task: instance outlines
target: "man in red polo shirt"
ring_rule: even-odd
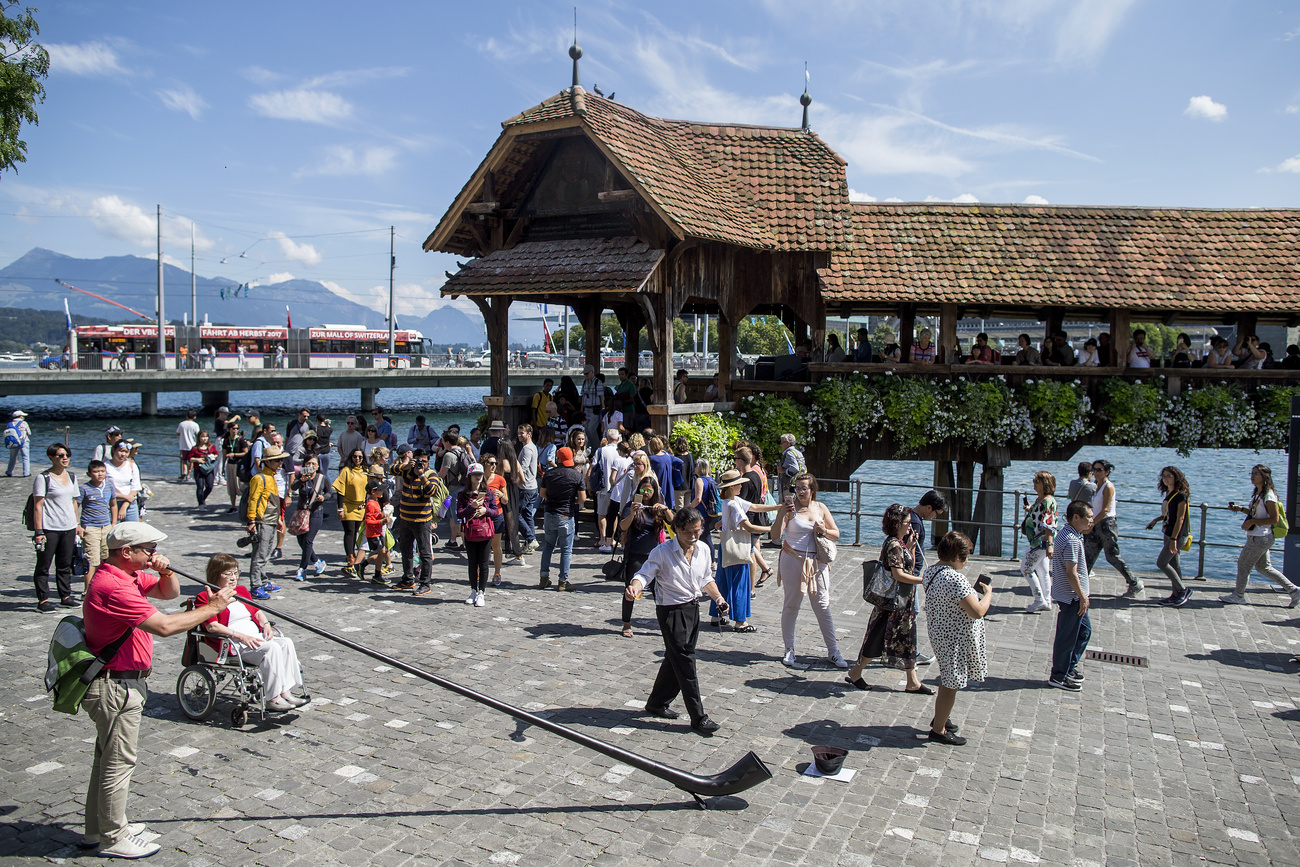
[[[169,569],[169,560],[156,552],[157,544],[167,538],[165,534],[144,522],[118,524],[108,535],[109,556],[93,574],[82,604],[87,647],[95,654],[132,628],[129,638],[90,686],[81,704],[97,726],[94,760],[86,798],[84,848],[99,846],[102,857],[143,858],[158,852],[159,845],[140,839],[144,824],[126,824],[126,804],[131,778],[137,759],[137,747],[142,714],[148,693],[146,680],[152,669],[153,635],[164,637],[184,632],[224,611],[234,596],[233,586],[212,595],[209,603],[192,611],[163,615],[148,599],[174,599],[180,595],[179,579]]]

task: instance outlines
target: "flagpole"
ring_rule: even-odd
[[[191,321],[194,326],[198,327],[197,306],[196,280],[195,259],[195,224],[191,220]]]
[[[76,332],[71,319],[67,298],[65,297],[64,301],[66,326],[68,334],[69,348],[69,361],[70,369],[74,369],[78,368],[77,354],[77,345]]]
[[[157,369],[162,370],[166,369],[165,334],[164,296],[164,269],[161,233],[161,206],[160,203],[157,207],[157,302],[158,324],[158,362]]]
[[[395,328],[394,305],[395,240],[395,227],[390,226],[390,279],[388,309],[388,323],[389,327],[388,346],[388,363],[391,368],[395,354]]]

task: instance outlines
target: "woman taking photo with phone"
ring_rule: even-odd
[[[987,661],[983,618],[989,610],[992,590],[986,577],[982,576],[972,585],[962,573],[973,547],[969,538],[960,532],[949,532],[938,543],[939,562],[927,569],[920,580],[924,588],[928,636],[940,669],[940,682],[928,735],[929,741],[958,746],[966,744],[966,738],[958,736],[959,727],[950,720],[957,692],[971,681],[984,681],[987,671]]]
[[[308,456],[293,477],[291,489],[297,496],[297,511],[291,521],[290,532],[296,536],[301,552],[300,561],[295,577],[297,581],[305,581],[306,569],[314,564],[315,574],[319,576],[323,573],[326,565],[323,559],[315,559],[314,540],[323,522],[323,505],[332,491],[327,474],[319,469],[319,458],[313,454]]]
[[[619,538],[624,550],[624,584],[628,586],[649,555],[665,538],[665,528],[672,522],[673,513],[663,501],[656,475],[651,469],[648,457],[644,452],[635,452],[632,457],[634,479],[628,489],[628,501],[622,507],[618,528]],[[634,602],[624,595],[622,602],[622,637],[633,637],[631,622]]]
[[[1248,515],[1241,526],[1247,537],[1238,561],[1235,592],[1219,597],[1224,604],[1246,604],[1245,594],[1251,570],[1255,570],[1280,585],[1291,596],[1287,608],[1295,608],[1300,602],[1300,590],[1271,564],[1270,551],[1275,539],[1274,526],[1281,516],[1279,500],[1274,487],[1271,470],[1267,465],[1259,464],[1251,469],[1252,495],[1248,505],[1243,507],[1231,502],[1228,509]]]
[[[830,609],[829,564],[818,559],[818,537],[836,541],[840,534],[829,508],[816,500],[816,478],[807,472],[796,475],[792,483],[793,492],[786,495],[784,503],[778,507],[770,532],[772,537],[781,539],[781,550],[776,578],[784,590],[781,622],[785,652],[783,663],[790,667],[795,663],[794,630],[797,616],[805,595],[818,622],[827,651],[827,659],[836,668],[849,668],[839,650]]]
[[[1162,516],[1151,521],[1147,526],[1148,531],[1163,519],[1162,535],[1163,539],[1161,551],[1157,560],[1157,567],[1171,579],[1172,594],[1158,603],[1162,605],[1178,607],[1186,603],[1192,594],[1183,581],[1179,553],[1182,542],[1186,538],[1189,548],[1191,531],[1188,512],[1189,496],[1189,486],[1185,476],[1177,467],[1169,466],[1162,469],[1158,486],[1165,498],[1162,507]]]
[[[356,448],[349,453],[345,464],[340,470],[331,487],[338,496],[338,517],[342,524],[343,538],[346,562],[343,572],[350,577],[357,577],[355,566],[358,560],[356,548],[356,538],[364,517],[367,495],[366,491],[369,478],[362,449]]]
[[[467,486],[458,493],[456,503],[456,516],[462,523],[468,567],[468,575],[471,592],[465,603],[479,607],[485,607],[485,593],[488,577],[488,552],[491,540],[495,533],[495,520],[500,510],[494,493],[488,490],[484,484],[484,469],[481,464],[476,463],[469,465]]]

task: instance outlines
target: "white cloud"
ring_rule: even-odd
[[[300,244],[287,237],[283,232],[270,232],[270,238],[276,241],[283,256],[289,260],[301,262],[309,266],[318,265],[322,258],[320,254],[313,245],[305,243]]]
[[[340,96],[328,91],[296,89],[252,95],[249,100],[249,106],[257,113],[270,118],[301,121],[329,125],[349,119],[353,112],[353,105]]]
[[[306,88],[335,87],[356,84],[363,81],[401,77],[405,76],[411,72],[411,67],[374,67],[356,70],[343,70],[325,74],[308,79],[302,86]]]
[[[156,246],[157,223],[156,218],[146,215],[140,207],[125,202],[116,195],[96,197],[90,204],[88,215],[96,229],[106,235],[140,246]]]
[[[874,174],[931,174],[947,177],[955,177],[969,172],[974,166],[965,159],[947,150],[931,136],[917,135],[918,125],[903,116],[829,116],[822,126],[823,135],[848,161],[854,170]]]
[[[360,175],[378,176],[394,168],[399,151],[395,148],[386,146],[369,146],[356,148],[340,145],[332,145],[323,149],[322,157],[316,164],[304,168],[297,172],[297,176],[325,175],[329,176]]]
[[[275,284],[285,282],[294,279],[294,275],[289,272],[277,272],[269,275],[266,281],[270,284]]]
[[[876,202],[877,198],[865,193],[861,193],[851,188],[849,189],[849,198],[850,202]]]
[[[1056,47],[1056,58],[1065,63],[1081,63],[1096,62],[1130,10],[1137,0],[1074,0],[1072,8],[1060,22],[1057,30]]]
[[[964,193],[952,199],[952,203],[979,203],[979,199],[972,194],[968,193]]]
[[[102,42],[90,42],[77,45],[61,44],[53,43],[44,45],[49,54],[51,71],[83,76],[94,76],[120,74],[125,74],[127,70],[120,65],[117,53],[113,48]]]
[[[168,109],[188,113],[192,119],[197,120],[208,106],[206,102],[188,85],[182,85],[176,88],[160,90],[157,94]]]
[[[1300,113],[1300,105],[1288,105],[1285,110],[1285,113],[1289,114],[1293,114]]]
[[[1300,173],[1300,154],[1285,160],[1273,169],[1264,169],[1265,172],[1273,171],[1291,173]]]
[[[1192,97],[1184,111],[1185,115],[1194,118],[1200,118],[1218,122],[1223,121],[1227,116],[1227,106],[1217,103],[1208,95]]]
[[[1046,205],[1050,204],[1048,200],[1041,196],[1037,195],[1029,195],[1024,199],[1023,203],[1029,205]]]
[[[905,200],[899,197],[888,197],[881,201],[888,203],[901,203]]]

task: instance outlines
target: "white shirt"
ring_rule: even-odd
[[[630,457],[617,456],[617,450],[616,455],[609,463],[609,483],[611,499],[623,504],[628,498],[627,494],[632,476],[632,463]]]
[[[1272,491],[1268,491],[1264,499],[1254,501],[1255,509],[1248,517],[1260,520],[1269,521],[1269,514],[1266,506],[1267,502],[1279,503],[1278,496]],[[1274,530],[1272,524],[1265,526],[1256,526],[1246,532],[1249,537],[1273,536]],[[1252,491],[1252,500],[1254,496]]]
[[[658,605],[669,606],[694,602],[699,599],[704,589],[713,579],[712,559],[707,545],[701,541],[694,545],[692,557],[688,562],[678,539],[670,539],[655,547],[633,579],[641,581],[644,587],[656,583],[655,599]]]
[[[1113,484],[1108,480],[1104,485],[1099,487],[1092,500],[1092,506],[1095,520],[1099,521],[1105,518],[1116,518],[1117,512],[1115,490]],[[1102,512],[1104,493],[1108,488],[1111,492],[1111,497],[1108,511]]]
[[[194,448],[200,428],[196,422],[187,418],[179,424],[176,431],[179,438],[179,442],[180,450],[187,452]]]
[[[116,494],[124,495],[141,489],[141,481],[136,464],[132,461],[128,460],[120,467],[115,466],[112,462],[105,462],[107,478],[112,480]]]

